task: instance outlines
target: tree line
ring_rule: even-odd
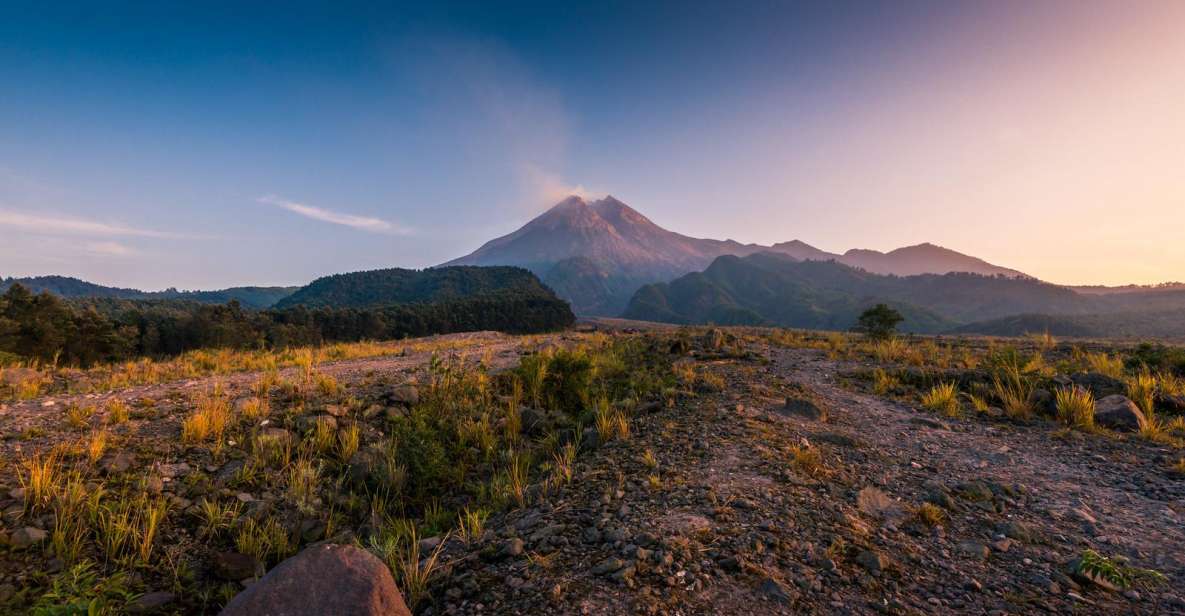
[[[247,310],[236,301],[215,305],[173,300],[129,300],[107,299],[65,300],[48,293],[35,294],[17,283],[0,296],[0,351],[26,358],[83,366],[142,357],[163,357],[198,348],[278,348],[364,340],[383,340],[467,331],[492,330],[513,333],[532,333],[564,328],[575,321],[568,303],[551,297],[495,292],[428,303],[397,304],[370,308],[307,308],[302,306],[260,311]]]

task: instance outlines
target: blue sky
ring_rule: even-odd
[[[768,243],[798,238],[828,250],[895,247],[929,240],[1058,282],[1148,282],[1185,278],[1185,250],[1167,229],[1185,222],[1184,192],[1174,159],[1185,139],[1181,101],[1181,3],[1148,1],[1137,14],[1111,2],[588,3],[444,4],[397,6],[286,3],[247,8],[234,4],[55,5],[53,10],[0,6],[0,275],[65,274],[122,286],[212,288],[241,284],[295,284],[329,273],[391,266],[424,267],[467,253],[489,238],[512,230],[567,192],[612,193],[668,228],[694,235]],[[1049,242],[1069,224],[1080,242]]]

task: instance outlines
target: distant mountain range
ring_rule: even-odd
[[[510,234],[491,240],[472,253],[443,265],[516,265],[532,270],[562,297],[570,301],[578,313],[594,315],[618,315],[636,290],[648,283],[668,281],[685,274],[702,270],[722,255],[746,256],[761,252],[776,252],[799,260],[834,261],[874,273],[904,276],[927,273],[965,272],[1026,278],[1023,273],[928,243],[885,252],[859,249],[840,254],[826,252],[797,240],[766,246],[726,240],[694,238],[664,229],[613,196],[590,202],[572,195]]]
[[[0,278],[0,292],[4,292],[14,284],[18,283],[35,293],[48,292],[67,299],[88,298],[141,300],[157,300],[168,299],[185,300],[209,304],[221,304],[236,300],[245,307],[261,309],[270,307],[293,292],[299,287],[239,287],[210,291],[181,291],[174,289],[152,292],[135,289],[104,286],[70,277],[58,276],[38,276],[21,278]]]
[[[768,251],[743,257],[720,256],[704,271],[686,275],[667,283],[646,284],[633,296],[623,316],[633,319],[688,324],[706,323],[764,325],[839,330],[851,328],[862,311],[877,303],[888,303],[906,317],[901,329],[918,333],[975,333],[1011,335],[1045,331],[1066,336],[1185,336],[1185,289],[1155,289],[1103,294],[1087,294],[1027,277],[1013,277],[956,272],[902,276],[875,274],[833,261],[803,261]]]

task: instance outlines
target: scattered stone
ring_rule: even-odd
[[[409,611],[386,565],[375,556],[360,548],[343,545],[323,545],[309,548],[281,563],[265,576],[237,595],[222,612],[222,616],[252,616],[264,614],[272,616],[302,616],[310,614],[346,614],[362,616],[411,616]]]
[[[615,572],[621,569],[625,566],[625,562],[622,559],[611,556],[592,568],[591,573],[594,575],[604,575]]]
[[[127,609],[129,613],[138,614],[150,614],[161,610],[175,601],[177,597],[172,593],[161,591],[156,591],[143,594],[129,605]]]
[[[410,407],[419,403],[420,397],[418,390],[414,385],[409,384],[405,384],[396,387],[388,393],[387,399],[390,403]]]
[[[861,550],[854,560],[874,577],[880,576],[889,566],[889,559],[879,552],[874,550]]]
[[[967,557],[979,560],[986,560],[990,555],[990,549],[984,544],[974,541],[965,541],[958,544],[958,551]]]
[[[1103,374],[1095,372],[1080,372],[1072,375],[1070,379],[1073,384],[1088,390],[1098,399],[1126,392],[1126,384],[1122,380]]]
[[[1135,403],[1125,396],[1121,395],[1110,395],[1096,401],[1095,423],[1100,426],[1118,431],[1131,432],[1137,431],[1146,420],[1143,414]]]
[[[788,396],[785,400],[782,410],[783,414],[794,415],[817,421],[826,421],[827,417],[826,411],[815,402],[807,398],[803,397]]]
[[[817,441],[839,446],[854,448],[858,446],[858,441],[855,439],[846,435],[830,432],[815,434],[814,439]]]
[[[794,600],[786,586],[771,577],[766,576],[758,585],[758,592],[767,599],[776,603],[785,604],[789,604]]]
[[[923,415],[919,415],[909,419],[909,423],[933,429],[949,430],[949,426],[943,422],[928,416]]]
[[[1026,544],[1033,544],[1037,539],[1037,535],[1031,527],[1020,521],[1008,521],[998,526],[997,531],[1006,537]]]
[[[904,508],[882,491],[874,487],[864,487],[857,495],[857,506],[865,514],[877,520],[884,522],[892,522],[900,520],[906,516]]]
[[[509,539],[503,543],[499,553],[505,557],[516,557],[521,555],[524,551],[524,543],[522,539],[517,537]]]
[[[24,549],[39,544],[47,539],[49,533],[36,527],[26,526],[13,532],[9,540],[10,544],[17,549]]]
[[[135,464],[135,457],[132,453],[126,452],[119,452],[110,454],[102,459],[99,464],[100,467],[107,475],[124,473]]]
[[[260,576],[263,572],[263,566],[255,557],[237,552],[219,552],[214,557],[214,573],[221,579],[237,581]]]

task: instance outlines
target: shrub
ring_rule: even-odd
[[[1089,429],[1094,427],[1095,402],[1091,391],[1076,387],[1058,388],[1055,395],[1056,409],[1058,419],[1068,426]]]
[[[897,327],[904,319],[900,313],[885,304],[881,303],[863,312],[858,319],[856,330],[865,334],[875,340],[885,340],[894,336]]]
[[[954,383],[942,383],[935,386],[928,392],[922,396],[922,406],[928,410],[936,412],[949,417],[958,416],[960,408],[957,389]]]

